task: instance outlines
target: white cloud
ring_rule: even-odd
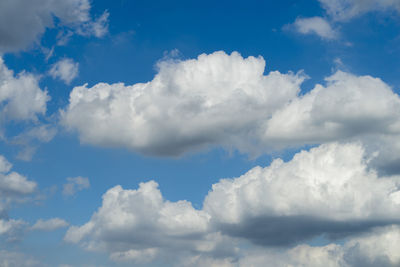
[[[36,120],[38,115],[43,115],[46,111],[46,103],[51,98],[47,95],[47,91],[41,90],[38,83],[38,77],[28,73],[22,72],[15,76],[14,73],[5,66],[3,61],[0,57],[0,122],[6,120]]]
[[[298,32],[304,34],[315,34],[322,38],[323,39],[330,40],[339,38],[338,37],[338,33],[335,31],[327,20],[321,17],[312,17],[310,18],[297,18],[293,25]]]
[[[50,68],[49,74],[55,79],[57,78],[63,80],[66,84],[70,84],[72,80],[76,78],[78,76],[79,68],[79,63],[74,62],[73,60],[68,58],[65,58],[61,60],[52,65],[51,70]]]
[[[391,11],[396,10],[398,13],[400,10],[400,0],[318,0],[326,10],[333,20],[340,21],[347,21],[353,18],[372,11]]]
[[[90,183],[88,178],[84,177],[76,177],[72,178],[67,178],[68,183],[64,184],[62,193],[66,196],[70,196],[74,195],[79,191],[86,189],[90,187]]]
[[[69,224],[65,220],[58,218],[52,218],[47,220],[39,219],[31,228],[31,230],[46,231],[52,231],[61,228],[67,227]]]
[[[246,152],[259,148],[260,134],[263,134],[263,124],[272,114],[277,109],[296,97],[300,90],[299,86],[305,77],[301,74],[282,74],[276,71],[264,76],[265,61],[260,57],[242,58],[236,51],[229,56],[223,52],[216,52],[209,55],[200,55],[197,59],[182,61],[164,61],[159,63],[159,72],[151,82],[126,86],[122,83],[112,84],[100,83],[91,88],[86,85],[74,88],[70,95],[70,105],[61,113],[63,124],[71,129],[78,130],[81,142],[104,146],[126,147],[145,154],[173,156],[209,146],[218,145],[237,148]]]
[[[9,220],[1,219],[0,220],[0,235],[2,235],[6,234],[11,237],[13,238],[15,235],[23,229],[24,229],[27,223],[21,220],[7,219]]]
[[[286,163],[278,159],[266,168],[257,167],[238,178],[222,180],[215,184],[205,199],[202,210],[195,210],[188,201],[171,202],[164,200],[154,181],[140,184],[138,190],[127,190],[117,186],[107,191],[103,196],[103,204],[85,225],[70,227],[65,236],[66,241],[80,244],[87,249],[108,252],[112,260],[145,263],[161,259],[174,262],[180,266],[265,266],[260,262],[276,262],[275,266],[315,266],[359,266],[360,259],[373,263],[388,258],[391,264],[395,264],[400,256],[395,253],[397,249],[384,250],[385,244],[395,242],[400,237],[399,226],[387,226],[400,223],[400,176],[378,177],[377,172],[368,167],[362,146],[358,144],[341,144],[333,143],[297,153],[292,160]],[[315,248],[300,243],[323,234],[328,240],[346,237],[346,244],[342,246],[334,244]],[[300,244],[291,250],[284,246]],[[252,255],[259,250],[263,252],[262,256]],[[371,258],[360,257],[367,252]],[[372,253],[367,251],[374,247],[378,248]],[[388,230],[391,234],[382,234]],[[382,226],[389,227],[377,229]]]
[[[86,86],[75,87],[71,93],[68,107],[61,112],[61,121],[67,128],[78,131],[80,142],[109,147],[125,147],[144,154],[160,156],[175,156],[209,147],[220,146],[229,149],[235,149],[253,156],[279,151],[288,147],[295,148],[335,141],[344,142],[361,140],[368,153],[380,153],[374,160],[380,171],[397,172],[396,167],[400,161],[399,153],[400,149],[400,98],[391,88],[380,79],[369,76],[359,76],[339,71],[327,78],[325,86],[318,84],[305,95],[300,95],[300,85],[305,78],[303,74],[282,74],[275,71],[263,76],[265,61],[261,58],[242,58],[237,52],[228,55],[223,52],[216,52],[209,55],[200,55],[197,59],[182,61],[166,60],[159,64],[160,70],[151,82],[132,85],[99,83],[90,89]]]
[[[0,155],[0,235],[6,236],[9,241],[19,240],[22,235],[25,231],[27,224],[24,220],[18,220],[9,218],[8,213],[11,202],[19,202],[23,201],[26,197],[30,195],[36,191],[37,185],[35,182],[29,180],[24,176],[16,172],[11,172],[12,164],[8,162],[6,158]]]
[[[300,96],[275,113],[266,124],[265,140],[275,144],[279,148],[309,144],[318,144],[333,141],[361,140],[369,153],[379,152],[378,157],[374,160],[380,168],[392,160],[398,160],[396,155],[400,150],[400,145],[398,141],[400,130],[400,97],[392,91],[390,87],[381,80],[370,76],[357,76],[339,71],[326,79],[327,86],[318,85],[304,96]]]
[[[109,15],[108,11],[105,11],[100,17],[95,20],[85,24],[78,30],[78,33],[85,36],[91,36],[91,35],[95,36],[99,38],[102,37],[108,33],[108,19]]]
[[[9,172],[12,167],[12,165],[4,156],[0,155],[0,173],[5,173]]]
[[[71,29],[79,34],[100,36],[105,34],[107,22],[107,15],[103,15],[97,20],[92,20],[90,13],[91,6],[89,0],[65,0],[61,1],[45,0],[38,2],[27,0],[4,0],[0,2],[0,52],[12,52],[27,48],[31,44],[38,41],[38,38],[45,32],[46,28],[52,28],[56,26],[63,28]],[[53,16],[58,18],[60,22],[56,25]]]
[[[27,180],[26,177],[16,172],[10,172],[12,165],[2,156],[0,156],[0,197],[5,197],[17,195],[25,195],[30,194],[34,192],[37,186],[35,182]]]
[[[220,253],[231,250],[232,245],[217,233],[209,232],[208,228],[209,216],[203,211],[194,209],[190,202],[185,201],[171,202],[164,200],[158,188],[158,184],[153,181],[141,184],[137,190],[125,190],[118,186],[108,190],[103,196],[103,204],[87,223],[79,227],[75,226],[70,227],[64,238],[67,242],[80,243],[89,250],[109,251],[111,259],[118,261],[150,262],[160,255],[173,259],[178,255],[195,252],[200,253]]]
[[[12,173],[4,174],[0,174],[0,193],[4,195],[23,194],[29,194],[33,193],[36,188],[36,183],[32,181],[27,180],[27,178],[15,172],[10,172]]]
[[[48,124],[40,124],[26,129],[21,133],[11,139],[11,144],[21,146],[22,148],[18,153],[16,157],[17,159],[26,161],[30,161],[36,151],[38,144],[43,143],[48,143],[54,138],[57,133],[57,129],[54,125]]]
[[[279,159],[273,161],[270,166],[264,168],[256,167],[240,177],[235,179],[225,179],[214,185],[212,190],[207,196],[204,203],[204,210],[210,214],[212,219],[222,231],[230,235],[243,237],[261,245],[289,244],[325,233],[333,236],[339,234],[364,231],[375,225],[382,225],[400,222],[400,176],[395,176],[383,178],[379,177],[375,171],[368,168],[362,147],[355,144],[341,144],[334,143],[322,145],[309,151],[303,151],[295,155],[293,159],[286,163]]]

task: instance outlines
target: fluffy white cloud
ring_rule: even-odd
[[[107,251],[114,261],[148,262],[173,255],[178,259],[180,265],[189,266],[235,266],[239,262],[253,262],[253,265],[245,264],[238,266],[264,266],[259,261],[269,260],[278,263],[273,266],[286,266],[283,262],[296,266],[311,265],[346,266],[362,259],[361,254],[374,247],[373,242],[385,244],[382,238],[400,238],[399,226],[385,227],[398,235],[384,234],[374,228],[400,223],[400,176],[378,177],[376,171],[370,168],[361,145],[332,143],[324,145],[296,154],[292,160],[286,163],[278,159],[265,168],[257,167],[240,177],[233,179],[224,179],[214,185],[206,197],[202,210],[195,210],[188,201],[171,202],[164,200],[155,182],[141,183],[138,190],[124,190],[119,185],[107,191],[103,197],[103,204],[87,223],[79,227],[75,226],[70,227],[65,237],[68,242],[79,243],[89,250]],[[346,246],[331,244],[325,247],[313,248],[306,245],[299,245],[293,249],[277,253],[271,246],[281,246],[300,243],[322,234],[328,239],[347,238]],[[375,244],[376,250],[367,261],[374,262],[388,256],[391,264],[397,262],[399,257],[394,254],[397,249],[389,250],[379,249]],[[254,256],[241,258],[247,251],[240,252],[241,248],[255,248],[259,246],[265,246],[261,250],[269,252],[258,258]],[[283,255],[294,255],[288,263]],[[371,237],[370,233],[377,234],[379,238]],[[367,236],[355,237],[361,233]],[[248,241],[254,244],[249,246]]]
[[[65,240],[69,242],[80,243],[89,250],[105,250],[109,252],[112,260],[119,261],[149,262],[161,254],[172,259],[177,255],[194,252],[203,253],[228,253],[232,245],[226,241],[219,233],[209,232],[209,215],[203,211],[194,209],[190,202],[185,201],[171,202],[164,200],[154,181],[141,184],[137,190],[124,190],[119,185],[107,191],[103,196],[103,201],[102,205],[89,222],[79,227],[74,226],[70,227],[65,236]]]
[[[216,52],[209,55],[200,55],[197,59],[182,61],[168,61],[159,63],[160,71],[151,82],[132,85],[99,83],[90,89],[86,86],[75,87],[71,93],[69,106],[61,112],[62,123],[67,127],[78,132],[81,142],[103,146],[126,147],[141,153],[160,156],[174,156],[212,146],[222,146],[228,149],[232,148],[254,155],[277,151],[290,147],[298,147],[336,141],[344,142],[361,140],[369,153],[380,153],[374,161],[381,171],[395,172],[399,162],[400,142],[400,99],[383,80],[369,76],[359,76],[339,71],[327,78],[325,85],[318,84],[305,95],[301,95],[299,87],[305,75],[284,74],[273,72],[263,76],[265,61],[261,58],[242,58],[237,52],[228,55],[223,52]]]
[[[2,59],[0,57],[0,122],[6,120],[35,120],[37,116],[46,112],[46,102],[51,98],[47,95],[47,91],[41,90],[38,83],[38,77],[28,73],[22,72],[15,76],[13,72],[6,67]]]
[[[19,239],[25,231],[27,223],[21,220],[10,219],[8,215],[8,211],[10,206],[10,203],[20,201],[24,198],[35,192],[37,185],[35,182],[29,180],[24,176],[16,172],[11,172],[12,164],[8,162],[6,158],[0,155],[0,235],[5,236],[11,241]]]
[[[2,156],[0,156],[0,197],[7,197],[17,195],[25,195],[30,194],[34,192],[37,186],[35,182],[29,180],[24,176],[16,172],[10,172],[12,165]]]
[[[335,143],[322,145],[309,151],[303,151],[295,155],[293,159],[286,163],[279,159],[273,161],[270,166],[264,168],[256,167],[237,179],[225,179],[214,185],[212,190],[205,199],[204,208],[221,230],[226,232],[230,235],[244,237],[262,245],[271,245],[285,243],[290,243],[324,233],[334,236],[345,232],[349,233],[366,230],[372,226],[400,222],[400,176],[380,178],[375,171],[368,168],[362,147],[355,144],[340,145]]]
[[[107,30],[107,14],[102,16],[97,20],[92,20],[90,16],[90,10],[91,6],[89,0],[66,0],[62,1],[48,0],[31,1],[29,0],[4,0],[0,2],[0,52],[11,52],[26,48],[32,43],[38,40],[39,36],[45,32],[46,28],[50,28],[54,27],[54,16],[60,20],[59,26],[65,27],[74,30],[80,34],[100,36],[104,35]]]
[[[316,144],[333,141],[346,141],[360,140],[371,154],[375,152],[379,153],[378,157],[374,160],[379,167],[383,167],[393,159],[398,160],[396,155],[400,150],[399,138],[400,130],[400,97],[393,92],[389,86],[379,79],[368,76],[357,76],[339,71],[326,79],[327,86],[317,85],[308,93],[295,99],[279,110],[269,119],[264,136],[265,140],[280,148],[310,144]]]
[[[73,60],[68,58],[65,58],[61,60],[52,65],[51,70],[50,68],[49,74],[55,79],[57,78],[63,80],[66,84],[70,84],[73,79],[75,79],[78,75],[79,67],[79,63],[74,62]]]
[[[399,12],[400,10],[400,0],[318,0],[326,10],[329,15],[335,20],[340,21],[346,21],[363,14],[373,11],[390,11],[395,10]]]
[[[69,106],[61,114],[64,125],[79,132],[80,140],[85,143],[107,146],[127,147],[146,154],[161,155],[179,155],[185,152],[211,145],[220,145],[237,148],[247,151],[257,148],[260,136],[263,132],[262,124],[275,110],[294,98],[300,90],[299,86],[304,79],[304,75],[284,74],[275,71],[264,76],[265,61],[260,57],[243,58],[236,51],[229,56],[223,52],[216,52],[209,55],[200,55],[197,59],[182,61],[166,61],[159,63],[159,72],[151,82],[126,86],[122,83],[112,84],[99,83],[90,89],[86,86],[75,87],[71,93]]]
[[[315,34],[322,38],[323,39],[330,40],[338,38],[338,33],[335,31],[327,20],[321,17],[313,17],[309,18],[297,18],[293,25],[297,31],[303,34]]]
[[[76,177],[70,178],[72,177],[68,178],[67,179],[68,183],[64,184],[63,187],[63,192],[62,190],[63,195],[67,196],[71,196],[75,194],[79,191],[86,189],[90,187],[90,183],[88,178],[84,177]]]
[[[58,218],[52,218],[47,220],[39,219],[31,228],[31,230],[46,231],[52,231],[61,228],[67,227],[69,224],[65,220]]]

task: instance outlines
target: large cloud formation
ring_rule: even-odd
[[[78,131],[82,142],[105,146],[127,147],[146,154],[173,156],[209,145],[219,145],[238,148],[245,151],[251,151],[257,148],[263,134],[263,123],[272,115],[274,111],[296,97],[300,90],[299,86],[305,77],[301,74],[282,74],[276,71],[264,76],[265,61],[260,57],[252,57],[244,58],[236,52],[229,55],[223,52],[216,52],[210,55],[202,54],[197,59],[174,62],[168,61],[159,63],[159,72],[151,82],[126,86],[122,83],[110,84],[100,83],[89,89],[86,85],[74,88],[70,95],[70,104],[62,114],[63,124]]]
[[[90,10],[91,6],[89,0],[65,0],[61,1],[53,0],[42,0],[38,1],[22,0],[4,0],[0,2],[0,52],[13,52],[27,48],[30,44],[39,40],[38,38],[45,32],[46,28],[53,28],[55,23],[54,17],[57,17],[60,22],[60,26],[64,26],[82,35],[86,35],[103,36],[107,31],[107,21],[108,13],[104,13],[99,19],[93,20],[90,15]]]
[[[278,159],[265,168],[257,167],[240,177],[233,179],[224,179],[214,185],[204,201],[203,209],[196,211],[188,201],[171,202],[164,200],[154,181],[140,184],[139,190],[125,190],[118,186],[111,189],[103,196],[103,204],[87,223],[79,227],[74,226],[69,229],[65,237],[66,242],[80,243],[88,249],[104,251],[108,251],[113,260],[149,261],[172,254],[177,255],[190,266],[211,261],[236,263],[246,259],[240,251],[242,243],[251,242],[253,246],[273,251],[270,247],[293,245],[321,235],[333,240],[350,235],[350,240],[344,248],[334,244],[314,250],[302,244],[293,251],[307,249],[311,253],[328,253],[331,249],[340,250],[364,251],[373,246],[367,242],[379,242],[374,240],[352,237],[368,232],[372,229],[388,229],[396,234],[393,238],[399,238],[398,227],[389,228],[393,224],[400,224],[400,176],[378,177],[376,171],[368,167],[368,161],[360,144],[343,144],[333,143],[297,153],[292,160],[286,163]],[[366,261],[382,260],[381,256],[391,252],[376,250]],[[387,262],[399,262],[394,253]],[[336,266],[340,266],[339,262],[350,259],[339,259]],[[312,262],[312,258],[304,258],[305,261]],[[334,256],[343,256],[341,252]]]
[[[125,190],[118,186],[110,189],[103,195],[103,203],[99,210],[94,214],[89,222],[80,227],[72,226],[68,231],[65,237],[66,241],[76,243],[81,242],[88,250],[105,250],[110,251],[112,259],[118,261],[131,260],[129,261],[147,262],[152,260],[160,254],[167,255],[171,252],[183,251],[187,253],[191,251],[199,253],[224,253],[229,245],[218,245],[223,242],[222,236],[209,231],[209,215],[203,211],[194,209],[190,202],[185,201],[171,202],[164,200],[158,188],[158,184],[153,181],[141,183],[138,190]]]
[[[103,146],[113,146],[129,148],[141,153],[159,156],[173,156],[210,146],[222,146],[228,149],[232,148],[254,155],[269,153],[291,147],[298,147],[336,141],[344,142],[361,140],[369,153],[380,153],[375,160],[375,165],[390,172],[396,172],[400,147],[398,139],[400,131],[400,98],[391,88],[380,79],[369,76],[359,76],[339,71],[327,78],[325,85],[318,84],[306,94],[301,95],[300,86],[305,78],[302,74],[282,74],[276,71],[264,75],[265,61],[260,57],[243,58],[236,51],[230,55],[223,52],[216,52],[209,55],[202,54],[196,59],[181,61],[168,61],[159,63],[159,72],[151,82],[131,85],[100,83],[88,89],[86,85],[74,88],[70,95],[70,102],[67,108],[61,112],[62,123],[69,128],[78,131],[81,142]]]
[[[333,237],[354,232],[363,231],[374,226],[400,222],[400,177],[379,178],[375,170],[368,169],[362,146],[354,144],[339,145],[335,143],[322,145],[316,148],[296,154],[290,162],[285,163],[279,159],[275,160],[267,168],[256,167],[237,179],[225,179],[214,185],[212,190],[205,199],[204,210],[208,212],[218,228],[230,235],[243,237],[261,245],[285,245],[306,239],[324,233]]]

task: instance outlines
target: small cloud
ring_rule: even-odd
[[[301,33],[302,34],[315,34],[319,36],[321,38],[327,40],[331,40],[336,39],[338,38],[338,34],[336,30],[334,30],[328,21],[321,17],[313,17],[309,18],[297,18],[293,25],[297,32]]]
[[[108,22],[109,12],[105,11],[102,15],[95,20],[82,25],[83,26],[79,29],[78,30],[78,34],[85,36],[94,36],[98,38],[102,37],[108,33]]]
[[[0,155],[0,173],[6,173],[10,171],[12,167],[12,165],[4,156]]]
[[[80,177],[68,178],[67,179],[68,183],[67,183],[63,185],[63,190],[62,192],[64,196],[72,196],[76,194],[77,192],[82,190],[87,189],[90,187],[90,183],[88,178],[78,176]]]
[[[57,128],[52,125],[48,124],[41,124],[43,125],[36,126],[14,137],[11,141],[12,144],[21,146],[22,148],[17,155],[17,159],[25,161],[30,161],[34,155],[38,147],[38,143],[48,143],[54,138],[57,133]]]
[[[47,220],[39,219],[31,228],[31,230],[44,231],[52,231],[61,228],[67,227],[69,224],[69,223],[62,219],[58,218],[54,218]]]
[[[59,79],[63,81],[67,84],[70,84],[72,80],[76,78],[78,76],[79,68],[79,63],[74,62],[72,59],[66,58],[54,63],[49,71],[49,75],[55,79]]]

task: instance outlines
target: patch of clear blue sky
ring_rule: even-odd
[[[132,84],[151,80],[156,72],[154,65],[166,52],[176,49],[180,51],[182,59],[193,58],[201,54],[222,50],[227,52],[238,51],[244,56],[263,56],[267,62],[266,71],[277,70],[283,72],[304,70],[311,78],[303,84],[303,91],[311,90],[315,83],[320,83],[336,69],[333,59],[340,58],[344,64],[344,69],[357,74],[367,74],[381,78],[397,91],[400,86],[399,65],[400,54],[399,21],[396,17],[384,17],[374,13],[357,18],[348,23],[336,25],[341,32],[341,40],[328,42],[320,40],[317,36],[305,36],[281,29],[285,25],[291,23],[298,17],[320,16],[325,14],[317,1],[303,0],[263,1],[259,0],[237,1],[179,1],[118,0],[112,1],[93,1],[93,13],[99,16],[106,8],[110,14],[110,34],[101,39],[74,36],[66,46],[57,46],[52,57],[47,62],[40,48],[4,56],[7,66],[17,72],[24,70],[42,75],[48,71],[49,65],[64,57],[72,58],[80,64],[79,77],[68,86],[45,76],[41,79],[41,87],[47,88],[52,99],[48,106],[48,114],[53,114],[68,104],[69,93],[73,87],[87,83],[91,86],[99,82]],[[111,187],[119,184],[128,189],[137,189],[138,183],[153,179],[158,182],[165,198],[172,201],[184,199],[191,201],[196,208],[201,208],[202,202],[212,184],[225,177],[237,177],[256,165],[267,166],[271,160],[271,156],[263,156],[254,160],[238,153],[229,153],[219,148],[174,159],[145,157],[124,149],[101,148],[79,144],[77,136],[63,131],[50,143],[41,145],[31,162],[18,161],[15,157],[18,148],[1,143],[0,148],[3,153],[14,165],[15,170],[37,181],[42,191],[54,185],[58,186],[58,192],[37,204],[30,203],[16,206],[9,215],[14,218],[21,218],[33,222],[39,218],[61,217],[74,224],[84,224],[101,204],[101,195]],[[74,197],[66,198],[61,195],[62,185],[67,177],[88,176],[92,188],[80,192]],[[43,46],[51,48],[57,31],[50,30],[44,36],[41,42]],[[79,253],[77,257],[90,259],[73,246],[62,244],[66,254]],[[33,235],[24,244],[32,248],[37,239],[43,239],[46,235]],[[24,125],[12,124],[6,131],[11,135]],[[290,159],[295,151],[288,151],[282,155],[286,160]],[[48,245],[56,263],[57,250]],[[48,238],[62,238],[62,231]]]

